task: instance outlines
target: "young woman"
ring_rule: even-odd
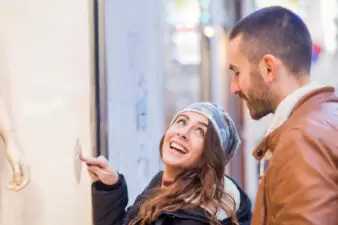
[[[226,112],[215,104],[202,102],[192,104],[175,115],[169,127],[161,141],[159,150],[164,166],[164,170],[158,173],[135,201],[134,205],[125,210],[128,200],[127,184],[123,176],[108,165],[107,160],[103,157],[87,159],[81,156],[81,158],[87,165],[89,173],[95,181],[92,186],[93,207],[94,225],[163,225],[167,224],[178,225],[195,225],[214,224],[231,225],[236,224],[249,225],[251,218],[251,203],[247,196],[235,182],[225,174],[225,168],[239,145],[240,141],[234,123]]]

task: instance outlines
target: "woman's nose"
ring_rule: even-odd
[[[177,136],[178,136],[186,140],[188,139],[188,135],[189,129],[187,128],[183,128],[181,129],[177,132]]]

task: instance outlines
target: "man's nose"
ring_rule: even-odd
[[[238,84],[238,83],[235,78],[232,78],[231,85],[231,93],[236,94],[238,94],[240,92],[240,88]]]

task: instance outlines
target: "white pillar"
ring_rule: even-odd
[[[212,17],[210,27],[213,31],[213,35],[210,39],[210,69],[211,77],[210,75],[211,83],[211,90],[210,88],[211,96],[211,101],[224,106],[225,99],[223,94],[225,89],[226,92],[228,87],[223,87],[223,82],[226,70],[225,65],[225,51],[223,26],[225,19],[226,13],[223,1],[219,0],[212,0],[210,10]]]
[[[125,175],[128,184],[129,196],[129,203],[133,202],[135,198],[145,187],[160,168],[159,143],[163,133],[164,119],[164,39],[164,14],[164,0],[155,1],[151,0],[136,1],[128,0],[119,1],[105,0],[105,18],[105,71],[107,82],[108,120],[109,164]]]

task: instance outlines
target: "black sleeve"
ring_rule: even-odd
[[[124,176],[121,174],[119,174],[119,178],[116,184],[112,185],[106,185],[101,182],[97,181],[92,184],[92,197],[93,215],[94,225],[122,225],[126,213],[125,211],[128,201],[128,196],[127,185]]]

